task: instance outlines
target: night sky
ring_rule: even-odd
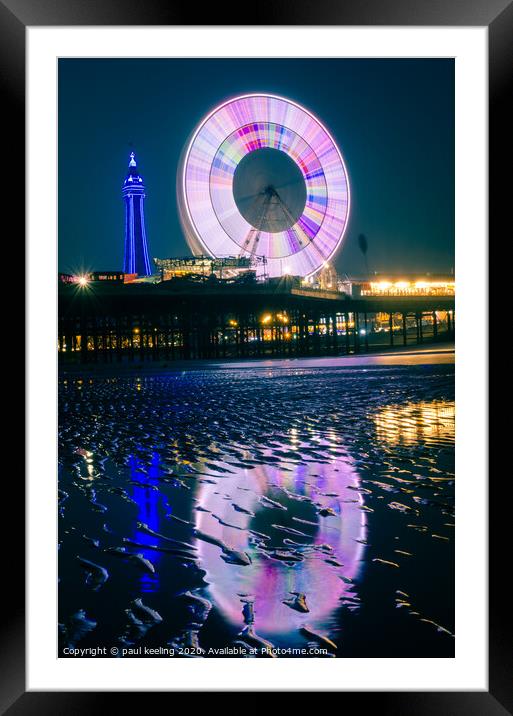
[[[242,59],[64,59],[59,61],[59,271],[68,272],[87,270],[121,270],[123,262],[124,207],[121,190],[132,149],[146,185],[146,229],[152,257],[184,256],[190,254],[181,230],[176,207],[176,172],[180,154],[188,137],[200,120],[220,102],[238,94],[257,92],[280,94],[307,107],[327,126],[342,152],[351,180],[352,208],[344,243],[334,262],[338,272],[361,276],[367,271],[358,244],[358,235],[364,233],[368,242],[368,267],[370,271],[450,273],[454,263],[454,60]]]

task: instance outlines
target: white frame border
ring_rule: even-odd
[[[28,398],[27,547],[27,690],[138,690],[297,690],[405,691],[452,690],[488,690],[487,559],[487,439],[486,342],[475,338],[474,326],[486,327],[486,300],[475,301],[475,293],[487,288],[487,129],[488,123],[487,28],[369,27],[154,27],[27,27],[27,287]],[[298,48],[309,47],[311,57],[456,57],[456,195],[457,343],[456,400],[458,417],[456,433],[457,511],[456,568],[456,655],[454,659],[286,659],[273,660],[173,659],[170,665],[165,659],[57,659],[56,654],[56,512],[52,496],[56,472],[56,416],[52,413],[56,395],[56,333],[57,305],[55,288],[57,259],[57,57],[181,57],[248,56],[247,47],[273,48],[272,57],[304,57]]]

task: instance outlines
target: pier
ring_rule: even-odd
[[[353,298],[341,292],[305,288],[285,278],[275,284],[237,284],[178,282],[169,281],[156,284],[112,285],[100,282],[85,286],[59,285],[58,349],[60,361],[67,363],[228,358],[245,358],[358,354],[381,347],[420,344],[427,342],[453,340],[455,328],[455,295],[399,296],[362,296]]]

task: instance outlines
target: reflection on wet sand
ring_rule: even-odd
[[[138,508],[136,527],[140,523],[147,524],[152,530],[158,530],[160,526],[159,507],[162,497],[158,489],[158,480],[161,474],[158,454],[154,453],[147,474],[141,473],[143,466],[140,460],[135,456],[130,456],[129,460],[130,474],[132,487],[131,496]],[[151,535],[139,529],[135,529],[133,536],[133,547],[137,547],[144,558],[150,560],[154,566],[158,567],[161,556],[158,551],[149,549],[155,542]],[[141,592],[157,592],[160,586],[158,569],[155,573],[144,572],[141,577]]]
[[[151,376],[61,380],[59,398],[59,644],[174,647],[178,656],[217,656],[209,649],[257,646],[267,657],[270,644],[283,648],[315,644],[327,650],[326,656],[451,656],[454,652],[454,389],[452,365],[357,368],[286,368],[282,368],[174,372]]]
[[[243,626],[242,603],[250,599],[253,606],[255,628],[264,635],[292,632],[307,624],[321,629],[329,626],[328,619],[339,605],[339,601],[344,592],[352,592],[352,582],[358,573],[363,545],[366,533],[366,514],[361,510],[362,502],[357,474],[348,462],[334,461],[325,464],[310,463],[285,467],[260,466],[252,470],[241,469],[214,484],[204,482],[199,489],[196,524],[198,530],[249,556],[251,564],[239,566],[220,559],[219,546],[199,540],[199,555],[213,599],[228,620],[235,625]],[[292,608],[287,602],[293,594],[304,594],[308,611],[303,613]]]
[[[378,438],[391,445],[413,445],[423,442],[428,443],[433,440],[436,444],[446,443],[451,445],[454,441],[455,429],[455,401],[422,401],[403,405],[391,405],[378,410],[373,416]]]

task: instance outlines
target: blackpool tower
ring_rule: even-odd
[[[143,180],[138,171],[134,151],[130,155],[128,171],[124,182],[122,191],[125,203],[125,237],[124,260],[124,272],[128,274],[137,274],[142,277],[152,274],[145,228],[144,209],[145,189]]]

